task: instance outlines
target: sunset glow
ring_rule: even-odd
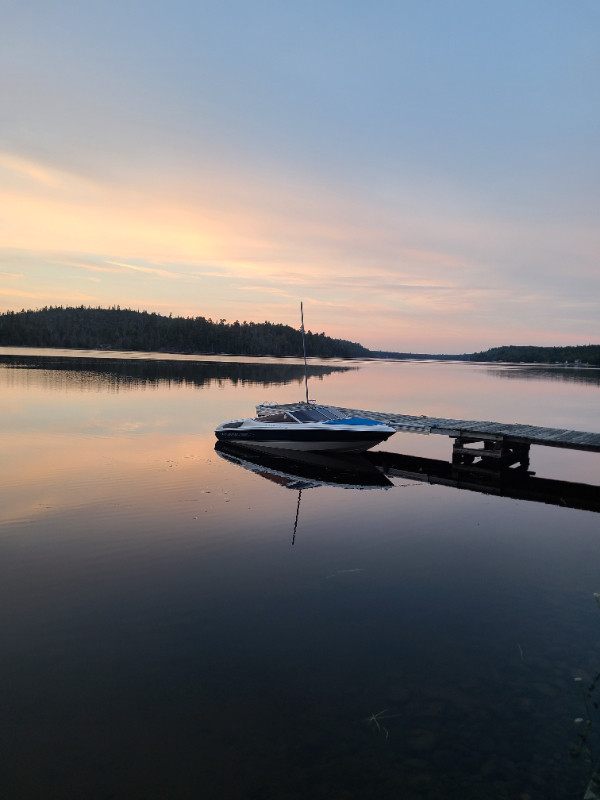
[[[303,298],[308,328],[380,349],[420,352],[470,352],[501,344],[567,345],[597,342],[600,313],[599,229],[596,217],[599,187],[600,10],[591,3],[480,5],[399,4],[371,9],[338,5],[195,4],[185,0],[150,7],[128,0],[119,12],[96,2],[55,8],[31,0],[6,11],[0,61],[9,88],[3,99],[0,154],[0,311],[58,305],[122,306],[167,314],[297,324],[299,301]]]

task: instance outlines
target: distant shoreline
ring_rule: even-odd
[[[303,365],[303,358],[296,356],[251,355],[226,353],[183,353],[159,351],[132,350],[128,351],[121,350],[0,345],[0,360],[21,360],[47,359],[51,361],[60,361],[65,359],[85,361],[94,360],[103,361],[170,362],[191,365],[195,363],[245,363],[299,366]],[[367,362],[426,362],[482,364],[502,366],[564,370],[599,370],[600,365],[586,364],[572,364],[540,362],[491,361],[467,359],[449,355],[441,357],[430,355],[420,355],[415,354],[396,357],[381,357],[373,356],[343,357],[333,356],[327,357],[307,356],[307,362],[328,362],[335,370],[334,362],[343,362],[339,369],[352,369],[352,365]],[[318,364],[311,368],[318,369]]]
[[[0,347],[16,347],[95,351],[99,353],[125,352],[188,356],[192,358],[203,357],[302,358],[301,332],[289,326],[267,322],[261,323],[214,321],[202,317],[190,318],[174,317],[116,307],[106,309],[77,307],[49,307],[33,311],[5,312],[0,314]],[[309,358],[359,360],[413,360],[458,361],[490,363],[533,364],[575,367],[600,367],[600,344],[558,347],[516,345],[496,347],[475,353],[452,354],[371,350],[358,343],[306,331],[306,351]]]

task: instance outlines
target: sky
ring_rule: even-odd
[[[303,300],[306,328],[382,350],[462,354],[505,344],[568,345],[600,343],[600,0],[168,0],[0,0],[0,311],[59,305],[132,308],[177,316],[290,324],[297,328]]]

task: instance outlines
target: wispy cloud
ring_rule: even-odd
[[[234,274],[231,270],[223,269],[220,270],[214,269],[210,270],[201,270],[203,271],[193,270],[190,274],[191,276],[199,278],[219,278],[226,279],[234,276]]]
[[[37,294],[37,293],[18,290],[4,287],[0,287],[0,296],[4,295],[10,297],[16,297],[34,299],[40,299],[45,296],[42,294]]]
[[[4,287],[0,287],[0,299],[4,296],[11,297],[25,298],[38,301],[42,304],[54,303],[61,304],[65,302],[90,303],[94,302],[95,298],[91,295],[77,292],[67,292],[63,291],[56,293],[47,291],[41,292],[30,292],[17,290]]]
[[[255,286],[242,285],[238,286],[239,291],[256,292],[268,295],[278,295],[284,297],[291,297],[292,295],[285,291],[277,288],[259,285]]]
[[[57,186],[60,182],[60,175],[56,171],[30,160],[20,157],[13,153],[5,152],[0,152],[0,169],[42,184],[46,186]]]
[[[82,263],[70,262],[71,266],[78,268],[84,269],[89,271],[115,274],[123,273],[124,269],[120,268],[110,267],[105,266]]]
[[[122,262],[112,261],[108,261],[107,263],[115,266],[134,271],[171,279],[178,279],[182,277],[179,273],[157,268],[131,264]]]

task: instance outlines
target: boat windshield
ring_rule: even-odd
[[[294,410],[292,415],[300,422],[322,422],[337,419],[341,419],[342,417],[339,413],[328,407],[308,407],[310,408]]]

